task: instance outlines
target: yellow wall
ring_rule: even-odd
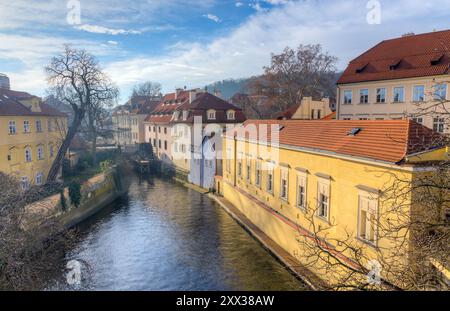
[[[363,249],[369,258],[377,259],[376,247],[392,249],[396,249],[391,240],[383,239],[378,240],[374,245],[364,242],[357,237],[359,203],[360,197],[369,197],[377,202],[379,215],[390,206],[389,200],[380,196],[376,191],[386,189],[392,181],[394,175],[406,182],[411,181],[414,175],[411,167],[401,167],[396,165],[380,164],[373,162],[356,161],[348,158],[341,158],[285,149],[279,149],[279,159],[274,162],[274,194],[266,192],[267,176],[266,166],[269,160],[275,160],[273,156],[269,159],[258,159],[264,152],[256,148],[254,143],[245,143],[244,156],[242,160],[242,177],[235,176],[239,160],[232,159],[227,165],[225,160],[223,171],[223,181],[219,179],[221,194],[240,210],[255,224],[283,248],[301,260],[303,251],[296,239],[302,230],[312,231],[311,221],[307,220],[307,213],[297,206],[297,176],[306,176],[306,195],[308,207],[313,209],[317,206],[318,184],[329,183],[329,216],[327,220],[314,216],[314,224],[323,228],[330,228],[327,232],[329,238],[345,239],[350,233],[351,241]],[[229,138],[224,138],[224,159],[230,155],[239,156],[237,149],[238,143]],[[287,201],[280,198],[281,179],[281,170],[287,170],[289,183]],[[255,186],[256,174],[256,161],[260,161],[262,166],[262,176],[261,187]],[[246,178],[246,165],[247,157],[251,159],[251,171],[250,182]],[[403,197],[402,206],[410,205],[410,195]],[[313,272],[327,279],[326,272],[319,269]],[[409,210],[405,208],[404,214],[408,214]]]
[[[67,129],[67,119],[59,117],[29,116],[0,116],[0,171],[17,176],[20,181],[22,177],[28,177],[31,186],[35,184],[37,174],[42,173],[43,177],[42,182],[45,183],[49,170],[63,140]],[[31,148],[32,154],[32,162],[25,162],[25,148]],[[16,125],[16,135],[9,134],[9,121],[15,121]],[[29,121],[30,129],[30,133],[24,133],[24,121]],[[43,146],[43,160],[38,160],[38,147]],[[40,119],[43,132],[37,132],[36,123]],[[48,132],[48,122],[50,119],[52,123],[52,131]],[[50,156],[50,146],[54,145],[54,149],[53,157]],[[8,155],[11,155],[11,160],[8,160]]]

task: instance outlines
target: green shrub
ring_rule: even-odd
[[[80,183],[76,182],[72,182],[69,186],[69,195],[72,206],[73,205],[78,208],[81,202],[81,187]]]

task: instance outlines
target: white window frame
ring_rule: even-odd
[[[324,220],[329,221],[330,217],[331,195],[331,184],[330,180],[321,178],[317,181],[317,217],[318,217]],[[324,212],[323,214],[321,210],[323,201],[322,200],[322,195],[326,196],[327,198],[326,207],[325,214]]]
[[[343,93],[343,104],[346,105],[351,105],[353,101],[353,91],[351,90],[344,90]],[[350,93],[350,97],[348,101],[347,94],[348,93]]]
[[[376,89],[376,103],[381,104],[386,103],[387,95],[387,89],[383,87]],[[385,94],[381,93],[382,90],[384,93]],[[381,95],[383,94],[383,96]]]
[[[35,181],[36,185],[40,186],[41,185],[43,184],[43,174],[42,172],[38,172],[36,175],[36,179]]]
[[[379,203],[378,196],[370,193],[360,192],[358,198],[358,212],[357,235],[358,239],[363,241],[374,246],[378,245],[377,244],[378,234],[377,230],[378,230],[376,223],[378,220],[378,208]],[[373,239],[367,238],[367,232],[373,230]],[[365,221],[362,218],[362,214],[364,210],[366,217]],[[363,223],[365,234],[362,233],[362,227]],[[374,217],[367,218],[370,213]],[[374,220],[375,224],[372,223]]]
[[[442,101],[447,99],[447,83],[443,82],[439,83],[436,83],[433,88],[433,99],[436,101]],[[439,91],[438,93],[436,89],[438,87],[439,87]],[[441,93],[443,92],[444,94],[442,95]],[[440,88],[443,87],[442,89]],[[438,94],[439,93],[441,94]],[[440,96],[437,96],[438,95]]]
[[[266,187],[266,191],[271,194],[275,193],[274,192],[274,165],[271,163],[267,163],[267,174]],[[269,176],[271,176],[271,179],[269,179]],[[269,187],[270,184],[270,189]]]
[[[369,89],[365,88],[361,89],[359,91],[360,98],[359,99],[359,104],[367,104],[369,103],[369,99],[370,93]],[[367,101],[363,102],[362,100],[363,96],[367,96]],[[367,91],[367,95],[363,95],[362,93],[363,91]]]
[[[235,120],[235,111],[233,110],[228,110],[227,113],[227,119],[230,120]]]
[[[216,110],[212,109],[208,109],[210,110],[207,110],[207,119],[210,120],[216,120]]]
[[[392,99],[393,103],[404,103],[405,101],[405,87],[403,86],[394,86],[392,90]],[[402,95],[401,97],[397,102],[395,97],[396,95],[396,91],[397,89],[401,89],[402,91]]]
[[[439,116],[434,116],[433,119],[433,130],[439,133],[444,133],[445,131],[445,118],[443,118]],[[442,131],[441,129],[442,127]]]
[[[44,158],[44,150],[43,146],[38,146],[37,151],[38,160],[43,160]]]
[[[41,133],[42,131],[42,124],[41,120],[37,120],[36,123],[36,132]]]
[[[280,194],[279,192],[280,197],[283,201],[288,202],[289,196],[289,169],[285,167],[280,167]],[[284,183],[283,183],[285,180],[285,186]]]
[[[14,121],[9,121],[8,125],[9,129],[9,135],[16,135],[17,133],[16,122]]]
[[[425,86],[423,85],[414,85],[413,88],[412,97],[412,101],[415,102],[424,102],[425,100]],[[423,98],[422,100],[418,99],[416,99],[416,88],[421,88],[419,87],[423,88]]]
[[[256,160],[255,177],[255,185],[259,187],[261,187],[262,173],[261,162],[262,161],[258,159]]]
[[[26,147],[25,150],[25,162],[30,163],[28,162],[32,162],[32,149],[30,147]]]
[[[305,173],[299,173],[301,172],[297,173],[297,185],[296,192],[297,190],[296,197],[296,206],[301,209],[306,210],[307,206],[307,174]],[[305,190],[301,194],[300,188],[301,187]],[[302,195],[303,199],[301,200],[300,201]],[[302,200],[303,204],[301,202]]]
[[[29,120],[24,120],[23,123],[24,133],[30,133],[31,131],[30,124]]]

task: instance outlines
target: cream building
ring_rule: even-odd
[[[306,120],[319,120],[331,114],[332,112],[330,108],[330,98],[324,98],[320,100],[315,100],[311,97],[303,97],[301,101],[298,105],[294,106],[281,114],[277,119],[283,119]]]
[[[445,46],[450,46],[450,30],[417,35],[408,35],[400,38],[384,41],[366,52],[352,61],[338,81],[337,94],[338,99],[337,112],[338,120],[376,120],[409,118],[439,132],[449,132],[443,108],[450,103],[438,104],[449,99],[448,85],[450,81],[450,54]]]
[[[67,115],[57,110],[42,102],[40,98],[24,92],[13,91],[6,89],[0,89],[0,171],[16,176],[21,182],[23,189],[27,189],[33,185],[41,185],[45,183],[49,171],[61,144],[65,137],[67,129]]]

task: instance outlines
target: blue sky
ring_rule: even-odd
[[[148,80],[161,82],[166,92],[178,87],[201,87],[216,80],[247,77],[262,73],[262,67],[269,64],[271,52],[279,53],[285,46],[294,47],[301,43],[321,43],[325,50],[339,58],[338,68],[342,70],[349,61],[381,40],[397,37],[407,32],[421,33],[450,28],[450,1],[446,0],[380,0],[381,10],[381,23],[373,25],[367,22],[367,16],[373,4],[373,0],[220,0],[133,0],[80,0],[81,24],[71,24],[66,20],[69,10],[67,6],[77,0],[0,0],[0,72],[10,75],[12,87],[39,95],[45,95],[46,83],[43,68],[50,58],[61,50],[63,44],[68,43],[87,49],[98,57],[104,69],[121,89],[121,95],[124,100],[133,84]]]

